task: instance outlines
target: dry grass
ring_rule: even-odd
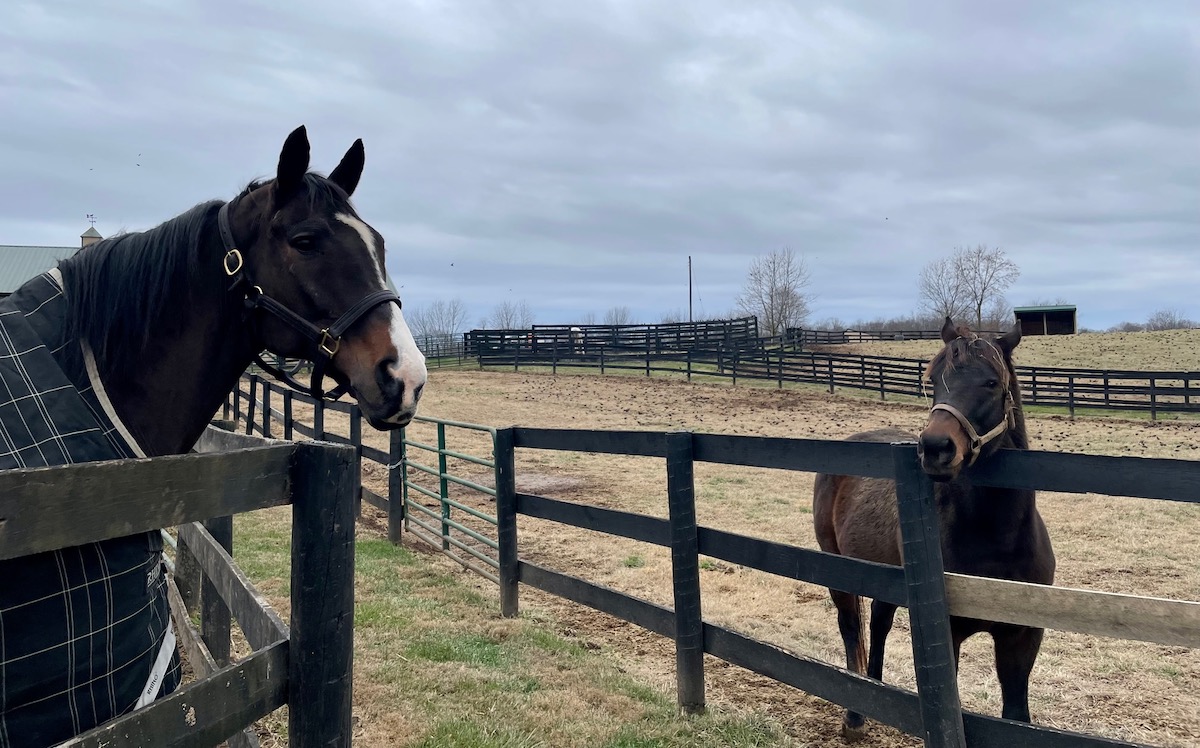
[[[1112,333],[1087,333],[1068,336],[1027,336],[1021,341],[1017,355],[1021,365],[1031,366],[1170,371],[1200,371],[1200,329],[1148,332]],[[883,341],[848,345],[828,346],[820,349],[835,352],[929,359],[941,348],[941,341],[925,340],[921,341]]]

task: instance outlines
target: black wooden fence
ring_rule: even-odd
[[[835,345],[884,341],[931,340],[938,340],[941,336],[940,329],[930,330],[816,330],[801,328],[788,328],[784,336],[800,345]],[[981,334],[998,334],[994,331],[980,331]]]
[[[493,434],[493,460],[472,459],[495,470],[494,489],[452,476],[442,458],[435,472],[443,485],[450,479],[496,497],[496,541],[473,556],[479,561],[493,548],[485,567],[469,566],[500,585],[502,614],[517,615],[520,583],[599,609],[676,641],[679,703],[684,710],[699,711],[704,705],[703,652],[855,710],[925,739],[930,746],[1092,748],[1136,745],[961,711],[948,643],[948,614],[1173,646],[1200,647],[1200,604],[943,573],[930,482],[918,466],[914,445],[682,433],[478,427]],[[909,607],[918,689],[915,694],[773,646],[702,620],[697,572],[700,555]],[[765,468],[897,479],[905,553],[905,567],[875,564],[697,525],[691,467],[696,461]],[[981,485],[1200,503],[1200,461],[1005,450],[987,465],[974,468],[972,479]],[[674,608],[668,608],[520,559],[518,517],[553,521],[672,548]],[[655,457],[666,460],[667,519],[516,492],[516,449],[556,450]],[[446,456],[445,443],[418,445],[394,431],[390,455],[361,445],[361,430],[357,431],[358,454],[390,464],[388,497],[363,490],[364,499],[388,513],[389,538],[398,543],[406,518],[405,469],[412,467],[407,452],[415,447]],[[292,410],[277,411],[268,404],[274,385],[251,378],[251,388],[228,405],[235,415],[249,404],[248,429],[271,432],[273,422]],[[436,512],[432,513],[421,539],[438,547]],[[321,432],[292,421],[288,431]],[[444,552],[455,553],[463,547],[441,540]]]
[[[520,582],[594,608],[676,640],[678,700],[684,710],[698,711],[704,704],[704,652],[847,707],[924,739],[927,746],[1008,746],[1092,748],[1133,744],[964,712],[960,707],[948,622],[949,614],[1125,638],[1200,647],[1200,608],[1197,604],[1027,584],[944,573],[932,485],[919,466],[915,445],[674,433],[514,428],[497,430],[496,449],[502,614],[516,616]],[[700,555],[909,607],[917,686],[915,694],[776,647],[702,620],[698,568]],[[779,469],[896,479],[904,554],[903,569],[761,540],[697,525],[691,472],[695,461]],[[518,516],[534,517],[671,548],[675,605],[674,610],[519,559]],[[1116,495],[1193,502],[1200,502],[1200,462],[1177,460],[1005,451],[972,477],[980,485]],[[669,520],[517,492],[513,457],[517,448],[665,457]]]
[[[758,346],[759,335],[757,317],[750,316],[736,319],[638,325],[534,325],[528,329],[476,329],[465,333],[463,341],[466,355],[472,357],[528,353],[537,356],[549,356],[556,352],[561,355],[595,356],[607,352],[621,351],[680,352],[692,349],[712,349],[718,347],[732,349]]]
[[[659,353],[652,350],[601,350],[594,356],[553,348],[510,347],[476,355],[480,367],[526,368],[549,367],[552,373],[574,369],[599,370],[601,374],[627,372],[667,374],[732,380],[763,380],[778,383],[802,383],[826,386],[832,394],[839,387],[877,392],[882,400],[889,394],[920,397],[926,393],[924,375],[927,360],[893,357],[794,350],[785,345]],[[1065,408],[1073,417],[1078,409],[1148,413],[1155,421],[1161,413],[1200,413],[1200,371],[1150,371],[1016,366],[1025,405]]]
[[[289,745],[300,747],[349,746],[351,738],[352,619],[353,611],[353,529],[351,496],[358,480],[351,450],[328,445],[275,443],[231,444],[211,427],[201,448],[209,453],[0,472],[0,513],[3,525],[2,560],[160,528],[181,526],[175,578],[169,581],[174,624],[199,678],[174,693],[62,744],[74,748],[114,748],[122,746],[213,746],[228,738],[235,747],[258,744],[241,730],[280,707],[289,704]],[[293,509],[290,627],[282,622],[233,563],[229,548],[232,514],[290,504]],[[253,652],[234,663],[229,658],[230,615],[237,620]],[[186,604],[203,607],[200,633],[191,625]]]

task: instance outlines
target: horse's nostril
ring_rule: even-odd
[[[949,436],[940,434],[923,436],[920,442],[921,452],[925,455],[930,457],[943,455],[954,450],[954,445],[952,440]]]
[[[414,390],[414,403],[418,402],[422,395],[425,384],[423,383]]]

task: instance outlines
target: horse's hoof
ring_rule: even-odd
[[[841,728],[841,734],[844,740],[849,743],[857,742],[863,739],[867,736],[867,729],[865,724],[861,724],[857,726],[852,726],[843,722]]]

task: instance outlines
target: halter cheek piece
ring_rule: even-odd
[[[312,354],[309,358],[313,363],[311,383],[307,389],[289,374],[265,362],[260,354],[256,355],[258,365],[294,390],[305,392],[318,399],[336,400],[348,390],[345,386],[339,386],[328,392],[323,391],[322,384],[326,369],[339,350],[342,335],[362,317],[378,306],[393,301],[400,307],[400,298],[391,290],[381,290],[367,295],[347,310],[332,324],[324,328],[316,326],[265,293],[261,287],[254,284],[247,274],[243,256],[236,246],[230,226],[228,214],[229,202],[219,208],[218,225],[224,249],[223,266],[226,275],[233,279],[232,290],[244,285],[244,302],[248,312],[260,309],[272,314],[308,340],[312,345]]]

